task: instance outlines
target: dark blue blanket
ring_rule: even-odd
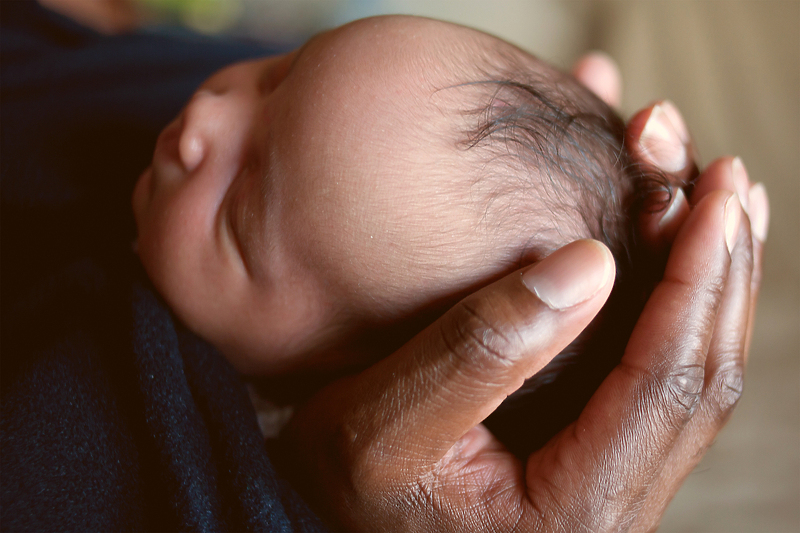
[[[158,132],[179,110],[198,84],[213,71],[235,60],[275,52],[268,46],[225,42],[182,33],[155,32],[104,38],[25,1],[2,1],[1,179],[2,189],[2,501],[0,524],[5,531],[207,530],[316,531],[323,527],[289,486],[274,473],[242,380],[216,351],[179,325],[151,288],[130,247],[135,233],[129,198],[138,173],[147,165]]]

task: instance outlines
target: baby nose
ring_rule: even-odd
[[[180,136],[178,146],[179,155],[182,163],[188,172],[195,170],[218,144],[226,141],[226,132],[229,137],[234,113],[227,101],[225,93],[220,94],[204,89],[197,92],[184,110],[182,130]]]
[[[192,172],[197,167],[204,157],[205,148],[200,137],[184,130],[179,142],[179,152],[181,161],[188,172]]]

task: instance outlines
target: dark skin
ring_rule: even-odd
[[[284,435],[304,494],[335,529],[397,531],[644,531],[655,530],[669,501],[723,427],[741,394],[759,279],[768,208],[765,198],[737,174],[732,157],[713,161],[700,175],[685,204],[671,211],[643,215],[642,232],[655,249],[669,253],[664,276],[653,292],[631,336],[622,361],[605,380],[576,421],[521,463],[479,423],[507,397],[571,341],[602,307],[613,281],[600,275],[608,260],[586,241],[569,244],[534,266],[541,275],[530,279],[530,267],[514,273],[469,296],[391,356],[358,375],[335,382],[318,393],[296,415]],[[612,103],[619,95],[607,85],[614,65],[601,58],[585,74],[579,62],[575,76]],[[645,122],[655,113],[651,107],[635,114],[627,129],[633,156],[645,164],[655,164],[644,147]],[[674,135],[685,144],[686,157],[675,174],[682,179],[694,168],[688,136]],[[596,280],[576,296],[576,283],[588,279]],[[578,258],[582,267],[570,273]]]

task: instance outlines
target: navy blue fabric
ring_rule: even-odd
[[[272,46],[209,39],[182,32],[159,32],[103,37],[26,1],[0,2],[2,53],[0,96],[2,227],[2,417],[0,450],[2,494],[0,526],[9,531],[235,530],[316,531],[325,529],[294,491],[275,474],[242,380],[218,352],[182,327],[152,290],[130,247],[135,233],[129,198],[138,173],[147,165],[159,130],[174,117],[199,83],[217,69],[235,60],[277,52]]]

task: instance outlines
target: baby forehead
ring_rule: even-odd
[[[397,83],[396,76],[402,76],[407,87],[433,91],[485,78],[490,70],[509,70],[521,67],[528,71],[549,73],[554,69],[531,55],[500,39],[473,29],[441,21],[419,17],[392,15],[358,20],[314,37],[307,46],[315,49],[314,59],[319,69],[341,69],[372,74],[375,81]]]
[[[505,42],[476,30],[440,21],[411,16],[385,16],[359,20],[316,36],[303,47],[297,61],[294,100],[296,108],[312,112],[316,117],[304,123],[317,125],[319,133],[329,130],[338,132],[337,124],[363,124],[355,133],[359,138],[372,137],[372,142],[381,143],[381,137],[393,143],[398,141],[398,137],[436,143],[443,140],[450,144],[464,141],[464,132],[472,129],[475,114],[484,111],[488,105],[502,105],[505,100],[497,97],[509,80],[535,78],[539,84],[568,86],[570,81],[549,65]],[[336,133],[337,144],[343,139]],[[376,121],[382,127],[375,131]]]

